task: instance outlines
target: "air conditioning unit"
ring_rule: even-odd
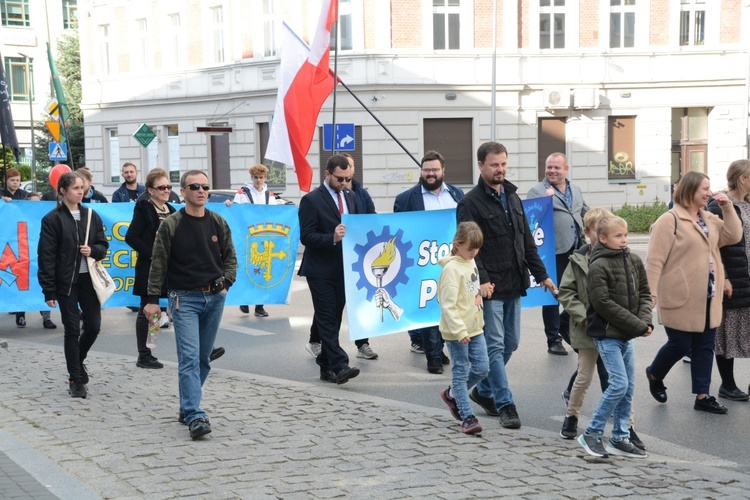
[[[549,88],[543,90],[544,108],[570,108],[571,94],[569,88]]]
[[[575,109],[596,109],[599,104],[599,88],[578,88],[574,90],[573,105]]]

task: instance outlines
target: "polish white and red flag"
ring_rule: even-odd
[[[309,47],[284,23],[278,94],[265,158],[294,166],[300,188],[303,192],[309,192],[311,188],[313,170],[306,158],[311,145],[316,127],[317,118],[323,104],[334,88],[334,79],[329,67],[331,27],[338,18],[338,0],[324,0],[312,45]]]

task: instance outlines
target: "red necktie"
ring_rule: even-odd
[[[337,192],[338,198],[339,211],[340,215],[343,215],[344,213],[344,201],[340,190]]]

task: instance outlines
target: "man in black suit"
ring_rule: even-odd
[[[341,222],[341,216],[346,213],[357,213],[356,196],[346,185],[351,179],[351,171],[347,158],[341,155],[334,155],[327,161],[324,184],[302,197],[298,213],[300,224],[300,239],[305,248],[299,274],[306,277],[312,297],[314,312],[313,320],[321,340],[321,352],[315,360],[319,366],[321,380],[342,384],[359,374],[359,368],[348,366],[348,356],[339,343],[339,333],[345,301],[345,292],[343,266],[343,257],[341,241],[345,235],[346,228]]]

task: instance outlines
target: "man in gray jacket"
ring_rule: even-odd
[[[581,189],[568,181],[569,164],[565,154],[557,152],[549,155],[545,163],[545,179],[531,188],[527,195],[527,199],[545,196],[553,196],[553,208],[556,261],[556,284],[559,285],[571,254],[585,242],[583,234],[583,217],[589,209],[583,198]],[[548,353],[558,355],[567,355],[567,350],[563,347],[560,330],[567,331],[568,325],[568,315],[564,312],[560,314],[558,305],[542,307],[542,313],[545,333],[547,338]]]

